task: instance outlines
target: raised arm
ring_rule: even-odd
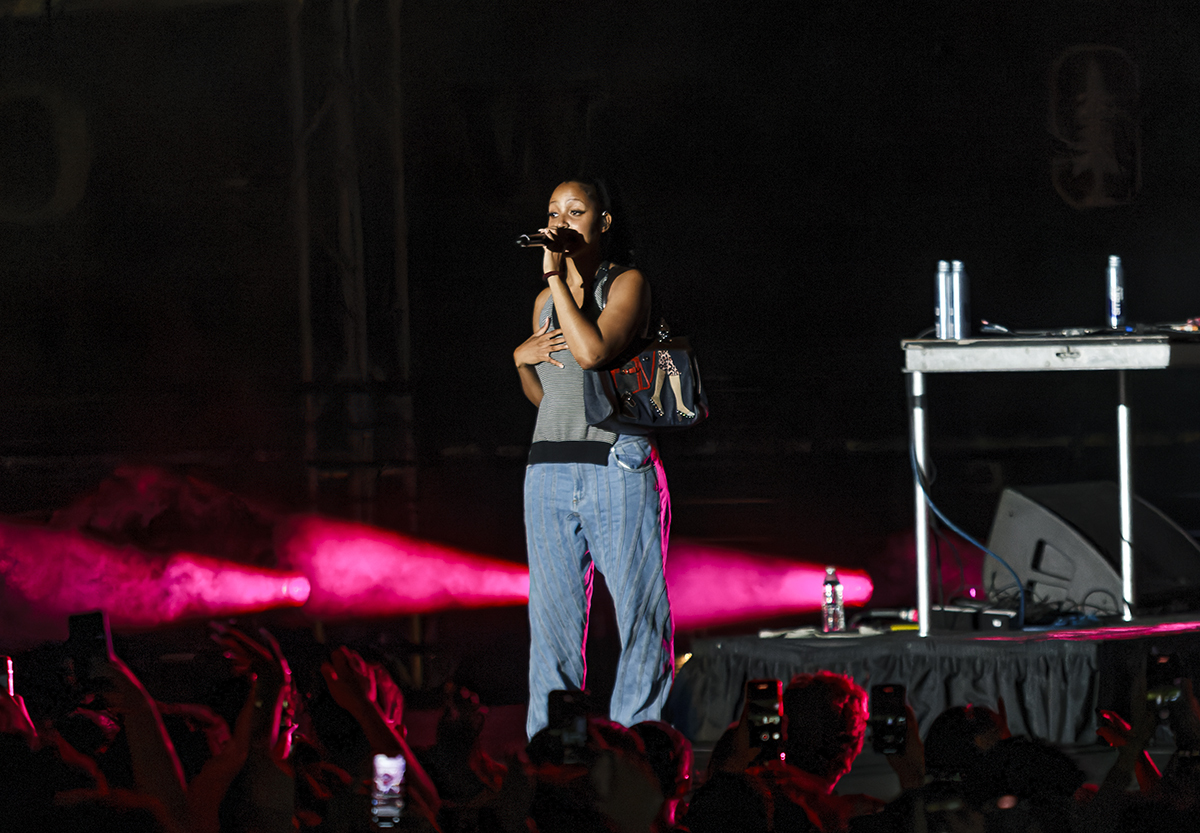
[[[112,685],[104,696],[111,710],[121,715],[130,750],[132,769],[137,790],[160,800],[175,823],[185,823],[187,814],[183,770],[154,701],[131,670],[119,659],[111,656],[99,671]]]
[[[641,271],[630,269],[613,278],[609,286],[606,306],[596,321],[591,320],[583,314],[563,276],[550,275],[549,288],[553,296],[560,326],[574,357],[585,370],[604,367],[620,354],[644,328],[650,306],[650,288]],[[569,257],[562,260],[574,269],[574,262]],[[590,281],[584,285],[590,287]]]
[[[543,251],[542,268],[566,342],[579,365],[585,369],[601,369],[622,353],[645,326],[650,308],[650,288],[643,275],[634,268],[613,277],[608,287],[605,307],[595,321],[581,311],[604,259],[604,241],[614,222],[603,186],[596,182],[567,180],[555,189],[548,204],[547,227],[540,229]]]
[[[329,691],[336,702],[357,720],[374,752],[391,756],[403,755],[407,763],[406,777],[409,783],[409,795],[418,801],[430,818],[434,818],[441,806],[441,800],[433,783],[403,738],[403,727],[391,723],[377,700],[378,686],[376,675],[360,655],[345,647],[341,647],[332,653],[329,661],[323,664],[321,670]]]
[[[293,718],[297,696],[292,685],[290,667],[277,642],[264,628],[259,630],[261,643],[236,629],[215,622],[209,624],[214,628],[213,640],[226,649],[226,654],[233,662],[235,672],[246,674],[251,680],[251,693],[235,727],[227,769],[221,766],[213,776],[213,792],[219,790],[222,777],[240,764],[247,786],[247,800],[240,811],[257,833],[291,833],[295,804],[295,773],[288,761],[292,733],[295,728]],[[196,824],[197,831],[205,829],[202,824]]]

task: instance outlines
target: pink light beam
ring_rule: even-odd
[[[666,566],[666,576],[676,630],[690,630],[767,619],[794,614],[810,614],[821,610],[825,565],[743,552],[681,540],[672,540]],[[865,607],[873,592],[872,581],[866,571],[838,568],[838,576],[843,585],[844,602],[847,607]]]
[[[302,606],[311,592],[308,578],[296,572],[256,568],[208,556],[184,552],[159,555],[130,546],[118,546],[87,537],[79,531],[26,526],[0,521],[0,600],[9,611],[26,610],[45,622],[60,621],[64,628],[66,615],[100,609],[107,611],[114,627],[130,629],[149,628],[184,620],[232,616],[284,606]],[[8,615],[0,618],[8,628]]]
[[[306,574],[313,588],[304,612],[312,616],[331,619],[424,613],[449,609],[520,605],[528,603],[529,577],[527,566],[463,551],[373,527],[309,515],[291,517],[276,526],[275,549],[278,563]]]

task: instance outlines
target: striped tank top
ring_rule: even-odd
[[[586,463],[607,466],[609,450],[617,438],[617,434],[589,425],[584,416],[584,371],[568,348],[552,353],[553,358],[562,363],[563,369],[543,361],[535,367],[543,389],[543,398],[540,405],[528,460],[529,464],[561,462]],[[585,316],[594,321],[598,318],[604,303],[606,283],[628,268],[606,262],[601,265],[590,297],[586,298],[581,310]],[[549,296],[539,315],[539,326],[554,315],[553,298]],[[551,324],[551,330],[557,327],[556,317]]]

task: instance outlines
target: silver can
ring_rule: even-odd
[[[969,291],[968,280],[963,263],[957,260],[948,262],[939,260],[936,285],[937,303],[935,310],[936,327],[935,334],[938,339],[949,339],[958,340],[970,337]]]
[[[951,302],[950,265],[948,261],[942,260],[938,262],[938,268],[936,280],[935,335],[939,339],[945,339],[952,338],[950,324],[952,307]]]
[[[971,333],[969,307],[969,285],[967,276],[963,263],[956,260],[951,262],[950,291],[952,311],[951,338],[958,340],[969,338]]]

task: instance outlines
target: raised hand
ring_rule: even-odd
[[[26,708],[23,698],[19,695],[10,695],[0,687],[0,733],[7,734],[15,734],[24,737],[31,749],[37,749],[39,744],[37,732]]]
[[[402,698],[391,679],[382,668],[368,663],[356,652],[343,646],[332,652],[330,660],[322,665],[321,671],[331,695],[337,703],[357,720],[374,752],[389,755],[402,755],[407,759],[410,796],[430,818],[435,817],[441,802],[433,783],[405,742],[403,724],[390,722],[389,713],[397,719],[402,715]]]
[[[159,800],[176,822],[184,822],[187,816],[183,771],[154,701],[132,671],[119,658],[112,657],[98,666],[98,671],[111,685],[102,695],[111,711],[120,715],[129,747],[135,783],[139,790]]]
[[[377,680],[365,660],[356,652],[342,645],[332,652],[329,661],[322,665],[321,671],[331,695],[337,703],[353,715],[359,717],[367,707],[376,704]]]
[[[264,629],[259,628],[260,642],[237,629],[218,622],[209,622],[214,631],[212,638],[225,649],[225,656],[233,661],[234,672],[248,676],[252,680],[254,703],[257,718],[254,722],[254,735],[265,740],[277,761],[283,761],[288,757],[295,728],[295,714],[298,697],[293,685],[290,667],[274,637]]]
[[[538,230],[546,239],[542,246],[548,253],[561,254],[568,254],[577,249],[585,242],[583,235],[574,229],[563,226],[559,227],[547,227]]]
[[[907,728],[905,744],[905,749],[902,753],[886,755],[886,760],[896,773],[902,789],[914,789],[923,786],[925,777],[924,747],[920,737],[918,720],[912,706],[905,702],[906,724]]]

